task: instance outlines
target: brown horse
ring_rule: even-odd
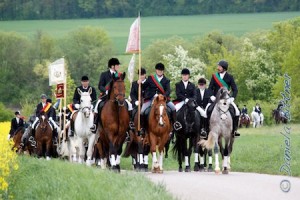
[[[25,131],[25,128],[23,127],[19,127],[13,134],[13,138],[14,144],[12,148],[14,151],[15,149],[17,153],[21,153],[21,147],[20,149],[21,145],[20,147],[21,141],[21,139]]]
[[[166,97],[160,94],[158,96],[153,99],[152,106],[149,114],[147,131],[150,144],[150,150],[152,154],[152,172],[155,173],[162,173],[163,171],[163,152],[165,145],[169,138],[169,134],[171,131],[171,124],[167,114]],[[159,157],[159,161],[157,160],[156,151],[156,147],[158,146]]]
[[[115,171],[120,171],[120,156],[122,152],[122,146],[126,137],[126,132],[129,127],[129,113],[126,106],[125,99],[125,82],[124,84],[125,72],[119,77],[114,77],[110,85],[110,89],[108,94],[108,98],[104,105],[100,115],[100,137],[98,143],[98,147],[100,156],[102,161],[108,157],[110,158],[111,169]],[[104,161],[101,165],[103,168]]]
[[[275,109],[273,110],[272,111],[272,116],[274,119],[276,124],[279,124],[281,122],[285,124],[286,124],[288,120],[287,119],[287,118],[281,115],[279,110]]]
[[[241,129],[244,124],[246,128],[249,128],[250,124],[250,120],[249,117],[246,116],[246,114],[242,113],[240,117],[239,126]]]
[[[22,154],[22,153],[26,152],[30,155],[33,155],[31,154],[35,153],[35,145],[34,147],[31,143],[27,138],[24,145],[26,145],[22,148],[20,144],[21,144],[22,141],[21,141],[24,134],[28,137],[30,132],[31,132],[31,126],[30,126],[27,128],[21,127],[15,131],[13,138],[14,144],[13,149],[15,149],[18,154]]]
[[[46,115],[41,115],[39,118],[39,124],[36,129],[35,138],[35,139],[37,143],[37,151],[38,157],[44,156],[44,151],[47,160],[50,160],[51,153],[52,147],[52,130],[47,117]]]

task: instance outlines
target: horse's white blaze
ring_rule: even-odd
[[[45,120],[45,116],[43,115],[42,114],[42,119]]]
[[[199,158],[198,160],[199,154],[197,153],[196,152],[194,156],[195,156],[194,162],[198,163],[199,162]]]
[[[159,108],[160,115],[159,120],[159,124],[161,125],[165,124],[163,122],[162,113],[163,115],[164,106],[162,105],[160,105]]]

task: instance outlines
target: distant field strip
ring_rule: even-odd
[[[300,12],[285,12],[281,13],[268,13],[246,14],[228,14],[208,15],[186,16],[145,17],[141,19],[142,49],[144,49],[153,41],[157,39],[167,38],[176,35],[180,36],[186,39],[191,39],[196,36],[202,35],[211,31],[216,30],[240,36],[248,32],[264,29],[270,29],[275,22],[277,22],[300,16]],[[83,26],[102,27],[107,31],[112,40],[115,47],[119,53],[124,53],[130,26],[134,20],[133,18],[110,18],[106,19],[91,19],[69,20],[58,20],[14,21],[0,21],[0,31],[12,31],[20,33],[26,36],[33,36],[38,29],[56,38],[61,38],[69,32]]]

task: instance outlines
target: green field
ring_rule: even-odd
[[[225,33],[240,36],[248,32],[265,29],[270,29],[274,23],[299,16],[300,16],[300,12],[284,12],[282,13],[269,13],[247,14],[228,14],[208,15],[186,16],[144,17],[141,21],[142,49],[144,49],[153,41],[157,39],[167,38],[176,35],[187,39],[191,39],[196,36],[202,35],[215,30],[221,31]],[[14,31],[30,37],[38,30],[44,31],[54,37],[61,38],[69,32],[83,26],[102,27],[108,32],[118,53],[121,54],[125,51],[130,26],[133,22],[135,18],[111,18],[107,19],[96,19],[74,20],[51,20],[29,21],[0,21],[0,31]]]

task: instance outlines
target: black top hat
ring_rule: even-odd
[[[82,75],[81,81],[88,81],[89,80],[88,76],[84,75],[83,77]]]
[[[183,70],[182,68],[181,74],[184,75],[190,75],[190,73],[189,69],[185,68]]]
[[[205,78],[201,78],[198,80],[198,84],[206,84],[206,79]]]
[[[223,69],[227,70],[228,68],[228,62],[224,60],[220,60],[218,63],[218,65],[222,67]]]
[[[155,67],[156,70],[160,70],[163,71],[165,69],[164,64],[160,63],[157,63]]]
[[[46,102],[51,103],[52,103],[52,101],[49,97],[46,101]]]
[[[16,110],[15,115],[20,115],[20,113],[21,112],[17,111]]]
[[[121,64],[117,58],[111,58],[108,62],[108,67],[111,68],[111,66],[117,65]]]
[[[147,74],[146,73],[146,69],[145,68],[141,68],[141,75]],[[139,75],[139,71],[138,69],[138,73]]]

